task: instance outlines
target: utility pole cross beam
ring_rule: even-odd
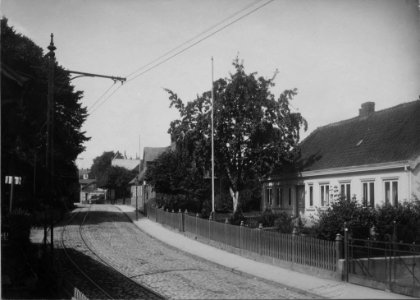
[[[98,74],[83,72],[68,70],[66,71],[71,74],[76,74],[79,76],[76,76],[70,79],[71,80],[82,77],[96,77],[112,79],[115,83],[115,81],[119,81],[123,84],[127,79],[122,77],[112,76]]]

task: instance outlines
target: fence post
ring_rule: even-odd
[[[239,243],[240,247],[239,247],[242,254],[243,242],[243,236],[242,231],[244,226],[244,222],[242,221],[241,220],[239,231]]]
[[[208,239],[211,239],[211,226],[212,214],[210,214],[208,221]]]
[[[335,242],[336,260],[337,258],[336,265],[336,270],[341,273],[341,277],[342,279],[343,272],[343,271],[344,270],[340,269],[340,265],[339,263],[340,259],[344,258],[343,243],[343,238],[341,234],[337,233],[336,236]]]
[[[263,228],[263,224],[261,223],[259,223],[258,232],[258,251],[259,255],[262,255],[262,251],[261,238],[261,232]]]
[[[178,224],[179,229],[178,227],[178,229],[182,232],[183,232],[183,214],[181,210],[182,209],[179,209],[178,213],[180,216]]]
[[[226,245],[230,244],[228,242],[227,227],[229,223],[228,218],[226,218],[225,220],[224,229],[225,243]]]
[[[296,242],[297,230],[296,226],[293,227],[292,236],[292,263],[295,263],[296,258],[297,254],[297,247]]]
[[[391,287],[393,279],[395,280],[396,276],[396,253],[398,237],[397,236],[397,223],[395,219],[393,222],[393,227],[392,246],[392,255],[391,259],[392,265],[391,263],[392,268],[392,272],[390,272],[390,280],[389,287],[391,290]]]
[[[349,255],[348,251],[349,246],[348,242],[348,230],[346,222],[344,225],[345,226],[344,231],[344,247],[345,265],[345,279],[348,283],[349,277]]]
[[[196,220],[195,224],[195,228],[196,238],[198,235],[198,228],[197,224],[198,220],[198,216],[199,216],[197,212],[196,215],[195,222]]]

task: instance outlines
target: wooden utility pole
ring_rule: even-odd
[[[53,255],[54,248],[53,237],[54,237],[53,230],[54,229],[53,218],[52,206],[54,199],[54,153],[54,137],[54,117],[55,113],[54,94],[54,80],[55,58],[55,53],[56,47],[54,46],[53,35],[51,32],[51,39],[50,44],[48,47],[49,50],[48,55],[49,60],[48,71],[48,82],[47,105],[47,133],[46,156],[46,166],[48,177],[47,191],[48,199],[50,210],[50,243],[51,255]],[[46,237],[44,235],[44,241],[46,241]],[[44,230],[44,234],[47,232]]]
[[[211,73],[212,71],[211,78],[211,175],[212,197],[212,206],[211,219],[215,220],[215,193],[214,188],[215,190],[214,177],[214,85],[213,72],[214,74],[213,65],[213,56],[211,59]]]

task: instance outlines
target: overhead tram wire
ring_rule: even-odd
[[[209,27],[203,31],[197,34],[191,38],[175,47],[148,63],[140,67],[131,73],[126,76],[127,79],[129,77],[149,66],[163,58],[176,50],[198,38],[204,34],[212,30],[218,26],[231,19],[242,12],[253,6],[257,3],[263,1],[261,0],[257,0],[239,10],[215,24]]]
[[[91,115],[101,107],[106,101],[122,87],[122,85],[119,85],[113,92],[109,94],[106,98],[93,109],[88,113]]]
[[[248,16],[269,4],[275,0],[270,0],[252,9],[252,10],[228,23],[215,31],[207,35],[185,48],[181,50],[161,61],[155,64],[136,75],[129,80],[128,77],[136,73],[136,71],[127,76],[126,84],[131,81],[161,65],[166,62],[175,57],[179,55],[196,45],[207,39],[237,22]],[[92,114],[100,108],[117,90],[121,88],[121,85],[115,90],[92,110],[91,110],[90,114]],[[238,13],[243,11],[247,8],[255,4],[252,4],[232,15],[237,15]],[[153,64],[152,62],[138,69],[139,71],[146,66]],[[168,52],[167,53],[173,52],[172,51],[181,47],[181,45]],[[225,22],[226,21],[222,21],[217,24]],[[209,29],[203,32],[207,32],[211,29]],[[160,59],[156,59],[153,61],[157,61]],[[196,37],[189,40],[194,40]],[[183,44],[188,43],[187,41]],[[164,55],[160,57],[167,56]],[[212,26],[216,27],[217,25]]]
[[[189,49],[205,40],[235,23],[246,17],[274,1],[275,0],[270,0],[257,7],[236,19],[227,24],[215,31],[209,34],[195,42],[189,46],[179,51],[156,64],[148,68],[142,72],[130,79],[127,79],[126,83],[130,82],[135,79],[153,69],[157,67],[175,57]]]
[[[115,82],[99,97],[97,98],[99,99],[95,100],[95,101],[89,108],[89,110],[93,110],[96,104],[110,91],[115,84]]]

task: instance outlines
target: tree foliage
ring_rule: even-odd
[[[178,145],[177,149],[164,152],[158,159],[148,166],[145,177],[146,181],[153,185],[156,192],[163,195],[157,199],[158,204],[169,209],[179,209],[200,212],[207,214],[205,211],[209,211],[209,204],[208,199],[210,195],[210,190],[204,179],[202,171],[197,168],[195,162],[191,160],[188,152],[184,149],[182,145]],[[203,201],[204,198],[208,201]]]
[[[264,176],[288,162],[293,161],[297,154],[301,128],[306,128],[306,122],[300,114],[291,112],[289,103],[297,93],[296,89],[286,90],[277,98],[269,91],[274,84],[273,79],[257,78],[256,73],[247,74],[242,63],[236,58],[233,63],[236,72],[228,78],[217,80],[214,84],[214,137],[215,161],[218,174],[223,174],[227,179],[235,213],[240,205],[239,194],[245,187],[246,179]],[[180,114],[180,119],[171,122],[169,132],[174,141],[185,144],[190,156],[199,168],[210,170],[211,117],[211,92],[206,92],[186,104],[172,90],[166,90],[169,94],[170,106],[176,108]]]
[[[26,207],[41,203],[28,198],[45,198],[47,172],[45,168],[46,138],[47,85],[48,69],[48,58],[43,54],[43,50],[28,38],[18,33],[7,24],[7,19],[3,18],[1,24],[2,49],[1,54],[2,70],[1,88],[2,108],[2,175],[14,175],[22,177],[22,184],[16,192],[16,200]],[[72,204],[78,196],[78,181],[77,168],[74,162],[79,154],[84,150],[83,143],[89,139],[81,129],[83,123],[87,117],[86,108],[82,106],[81,99],[84,94],[80,91],[75,91],[70,82],[69,73],[56,63],[55,68],[54,92],[55,110],[53,161],[55,182],[54,193],[56,199],[65,199]],[[3,186],[2,191],[9,189]]]
[[[349,201],[339,197],[327,210],[319,210],[317,218],[314,225],[315,230],[319,238],[330,240],[334,240],[337,233],[344,234],[344,225],[345,223],[352,237],[357,238],[373,238],[372,231],[373,227],[375,234],[374,238],[385,241],[391,241],[394,237],[397,241],[401,241],[409,243],[420,241],[420,202],[416,201],[399,203],[395,206],[388,204],[384,204],[376,207],[376,209],[364,207],[355,199]]]
[[[129,182],[136,176],[136,171],[132,170],[128,170],[124,168],[116,166],[112,166],[112,162],[113,158],[122,158],[122,156],[117,150],[117,154],[113,151],[104,151],[103,154],[95,158],[91,167],[91,172],[92,176],[96,179],[98,187],[103,188],[110,189],[114,189],[116,193],[116,197],[125,197],[129,196]]]

